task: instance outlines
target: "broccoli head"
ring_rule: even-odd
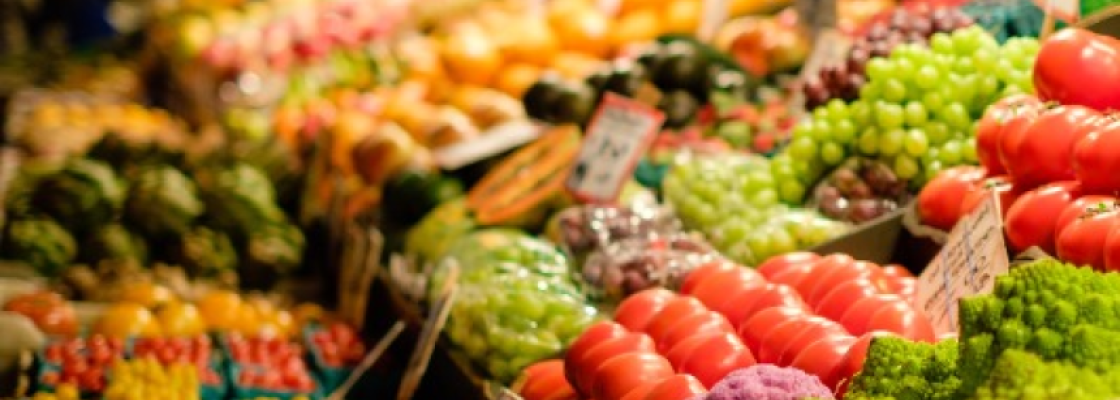
[[[1035,354],[1025,351],[1013,349],[1002,353],[994,364],[991,375],[978,389],[972,400],[1043,400],[1047,399],[1090,400],[1106,399],[1120,395],[1120,373],[1110,372],[1101,375],[1089,369],[1079,367],[1071,363],[1058,361],[1047,361]]]
[[[910,341],[902,338],[886,336],[872,339],[862,370],[854,378],[844,398],[861,400],[882,399],[911,400],[951,400],[957,389],[958,383],[956,368],[958,353],[958,343],[954,340],[947,340],[934,344]]]

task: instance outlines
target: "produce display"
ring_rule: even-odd
[[[699,265],[715,257],[715,251],[696,238],[683,235],[649,238],[636,238],[619,240],[591,254],[583,263],[581,278],[605,299],[619,299],[642,290],[654,287],[676,287],[687,273]]]

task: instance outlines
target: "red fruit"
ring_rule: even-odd
[[[1028,189],[1051,182],[1069,180],[1074,178],[1073,162],[1075,145],[1100,124],[1101,118],[1099,113],[1089,108],[1073,105],[1046,107],[1024,128],[1017,140],[1008,145],[1016,147],[1012,150],[1013,158],[1010,164],[1006,165],[1009,174],[1017,187]]]
[[[917,202],[917,207],[922,223],[943,230],[950,230],[960,218],[961,201],[968,193],[977,190],[977,185],[984,177],[986,173],[983,168],[966,166],[947,169],[941,172],[924,187],[919,194]]]
[[[988,178],[980,183],[978,189],[968,193],[964,198],[961,204],[960,214],[962,217],[970,214],[994,193],[998,194],[999,204],[1001,215],[1006,215],[1007,211],[1020,194],[1016,186],[1012,184],[1008,176],[1002,175]]]
[[[691,399],[695,396],[706,393],[707,391],[702,383],[693,376],[685,374],[677,374],[664,379],[655,385],[647,393],[645,398],[639,400],[686,400]]]
[[[692,375],[706,387],[712,387],[727,375],[736,370],[754,365],[756,361],[752,354],[739,340],[732,335],[715,336],[697,347],[689,357],[682,364],[681,372]]]
[[[1120,166],[1120,158],[1116,157],[1120,149],[1120,121],[1113,121],[1102,126],[1086,136],[1074,148],[1073,163],[1076,179],[1081,182],[1084,189],[1087,193],[1116,195],[1120,190],[1120,176],[1114,173]]]
[[[1113,110],[1120,109],[1120,71],[1114,67],[1120,62],[1120,42],[1110,37],[1078,28],[1065,28],[1055,33],[1042,42],[1034,68],[1033,78],[1036,91],[1042,100],[1068,104],[1082,105],[1099,110]]]
[[[614,319],[622,326],[632,331],[644,331],[647,326],[654,316],[664,308],[677,295],[666,289],[658,288],[644,290],[627,297],[616,309]]]
[[[725,314],[732,326],[738,329],[747,321],[764,310],[777,307],[786,307],[797,308],[808,311],[808,307],[794,289],[788,286],[779,284],[768,284],[739,292],[729,298],[725,304],[721,305],[721,309],[728,310]]]
[[[1049,254],[1054,254],[1055,248],[1055,236],[1056,222],[1054,213],[1067,207],[1076,197],[1080,196],[1080,183],[1072,181],[1053,183],[1025,193],[1011,206],[1005,218],[1005,230],[1010,245],[1015,252],[1021,252],[1033,246],[1038,246]]]
[[[998,147],[1001,136],[1006,126],[1007,118],[1014,108],[1026,104],[1040,104],[1039,100],[1033,96],[1025,95],[1013,95],[998,101],[987,108],[982,118],[978,121],[976,137],[977,147],[977,154],[981,165],[992,174],[999,174],[1005,171],[1002,163],[999,158],[999,151]]]
[[[833,373],[837,366],[841,364],[845,355],[857,341],[855,337],[845,334],[834,334],[821,337],[814,342],[804,347],[794,358],[790,366],[821,378],[823,384],[831,389],[835,389],[839,384]]]
[[[1120,222],[1115,203],[1100,203],[1063,227],[1058,227],[1059,231],[1056,240],[1056,249],[1058,258],[1076,265],[1090,266],[1098,270],[1106,270],[1105,253],[1106,243],[1109,235]]]
[[[794,307],[774,307],[761,311],[742,324],[738,329],[738,335],[743,342],[752,352],[752,354],[759,354],[764,340],[771,330],[784,323],[791,320],[808,318],[810,316],[804,308]]]
[[[772,279],[772,277],[796,265],[808,264],[819,260],[820,256],[815,253],[809,252],[793,252],[771,257],[756,267],[756,270],[767,279]]]

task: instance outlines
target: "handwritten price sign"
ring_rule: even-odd
[[[588,128],[580,152],[566,182],[566,187],[573,196],[586,202],[608,203],[616,201],[622,188],[631,177],[637,164],[648,148],[664,122],[665,116],[660,111],[639,102],[607,92]]]

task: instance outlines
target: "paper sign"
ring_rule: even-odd
[[[412,399],[429,365],[430,359],[442,330],[448,319],[452,307],[456,299],[459,270],[457,263],[452,262],[448,264],[449,271],[448,276],[441,288],[436,302],[432,305],[427,319],[424,324],[398,391],[397,400],[408,400]]]
[[[917,299],[918,303],[929,316],[939,334],[958,331],[957,307],[960,299],[977,295],[991,293],[994,287],[995,278],[1008,272],[1009,262],[1004,241],[998,194],[993,192],[988,199],[980,204],[978,208],[960,221],[951,232],[945,245],[919,277]]]
[[[477,138],[439,149],[435,154],[435,160],[440,167],[446,170],[455,170],[492,156],[497,155],[530,142],[539,137],[543,130],[542,126],[534,124],[528,121],[514,121],[491,128]]]
[[[1067,23],[1073,23],[1080,19],[1080,13],[1081,5],[1079,0],[1034,0],[1035,4],[1039,6],[1045,13],[1054,17]]]
[[[729,9],[730,5],[728,0],[704,0],[702,3],[702,12],[697,37],[702,41],[709,43],[714,39],[718,30],[728,18]]]
[[[607,203],[615,201],[625,183],[630,180],[639,161],[649,147],[659,131],[665,119],[665,115],[655,108],[613,93],[607,93],[587,129],[581,149],[566,182],[566,187],[573,196],[586,202]]]

